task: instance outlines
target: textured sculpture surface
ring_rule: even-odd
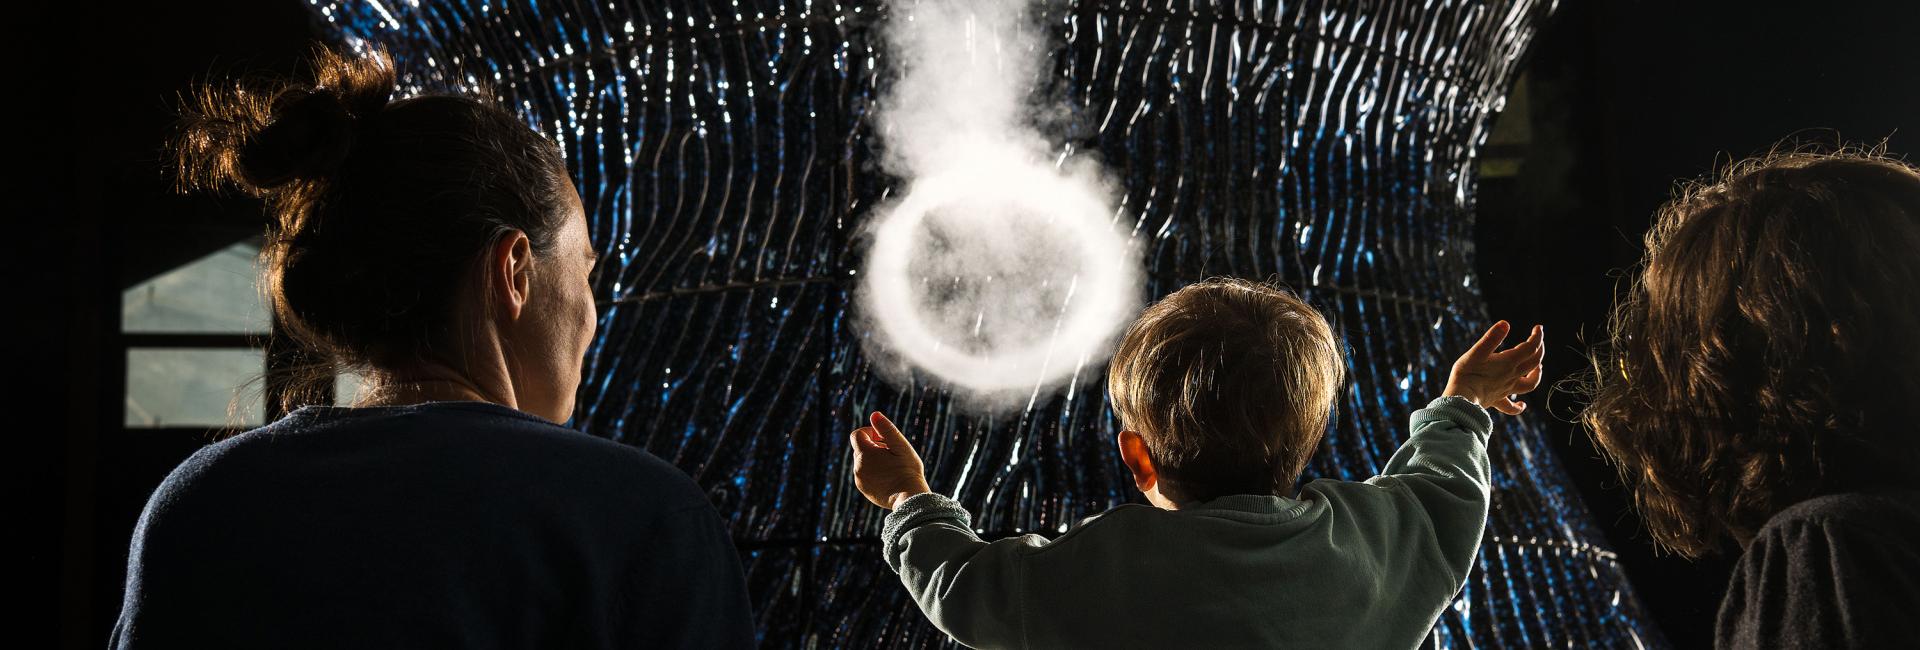
[[[708,489],[743,552],[764,644],[771,647],[927,647],[950,643],[920,617],[876,552],[882,511],[867,504],[850,482],[845,436],[869,410],[886,410],[920,444],[932,485],[972,508],[984,533],[1049,532],[1137,496],[1115,454],[1098,358],[1077,367],[1072,381],[1013,411],[971,412],[929,376],[882,377],[862,347],[871,330],[853,316],[871,215],[904,187],[881,166],[875,113],[897,73],[881,29],[915,3],[807,0],[622,0],[490,3],[477,0],[309,0],[348,42],[388,47],[413,87],[487,84],[563,147],[605,259],[596,289],[602,313],[573,425],[648,450],[686,470]],[[1034,7],[1042,48],[1033,87],[1060,110],[1046,120],[1057,156],[1095,160],[1107,171],[1121,226],[1139,255],[1146,300],[1211,275],[1280,279],[1323,308],[1351,345],[1350,385],[1310,476],[1365,479],[1404,438],[1407,414],[1442,388],[1449,363],[1487,323],[1473,273],[1472,211],[1476,153],[1536,27],[1552,7],[1536,0],[1310,1],[1091,0]],[[1439,647],[1629,647],[1662,645],[1537,428],[1499,417],[1491,450],[1497,485],[1478,568],[1433,633]]]

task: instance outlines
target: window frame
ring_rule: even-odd
[[[295,380],[295,370],[311,360],[311,355],[288,336],[278,318],[268,309],[268,331],[264,333],[204,332],[128,332],[119,308],[122,291],[115,292],[114,343],[107,348],[114,353],[113,389],[115,394],[113,421],[125,434],[164,436],[210,436],[217,440],[249,430],[254,426],[131,426],[126,424],[126,401],[130,387],[128,383],[128,355],[135,349],[185,349],[260,350],[264,359],[262,425],[277,421],[289,412],[284,406],[285,398]],[[334,403],[334,382],[326,382],[317,397],[325,404]],[[230,243],[238,243],[259,235],[249,234]]]

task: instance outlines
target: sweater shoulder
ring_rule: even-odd
[[[438,480],[465,475],[480,483],[505,479],[538,483],[543,491],[594,496],[590,501],[609,504],[638,499],[652,508],[667,510],[707,504],[706,495],[686,473],[647,451],[501,407],[459,404],[424,408],[393,409],[391,413],[302,412],[203,447],[178,465],[156,489],[153,502],[164,507],[195,493],[216,493],[242,499],[250,486],[279,482],[288,476],[430,473]],[[217,502],[225,496],[194,500]]]
[[[1852,492],[1817,496],[1799,502],[1777,513],[1767,521],[1757,537],[1763,540],[1781,533],[1816,528],[1844,534],[1856,534],[1874,537],[1891,536],[1920,541],[1920,492],[1908,489],[1876,492]]]

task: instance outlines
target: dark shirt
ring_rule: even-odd
[[[444,402],[402,407],[302,409],[277,422],[206,447],[177,467],[151,496],[133,537],[125,598],[112,647],[249,648],[746,648],[753,643],[752,619],[738,557],[722,523],[701,490],[681,471],[643,451],[556,425],[511,408],[479,402]]]
[[[1719,612],[1716,645],[1723,648],[1911,648],[1917,645],[1911,626],[1920,610],[1920,491],[1889,491],[1823,496],[1796,504],[1771,518],[1748,547],[1739,562]]]

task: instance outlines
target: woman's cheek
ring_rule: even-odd
[[[580,349],[583,355],[590,346],[593,338],[597,332],[598,319],[596,305],[590,290],[584,295],[581,311],[584,324],[583,333],[581,337]]]

